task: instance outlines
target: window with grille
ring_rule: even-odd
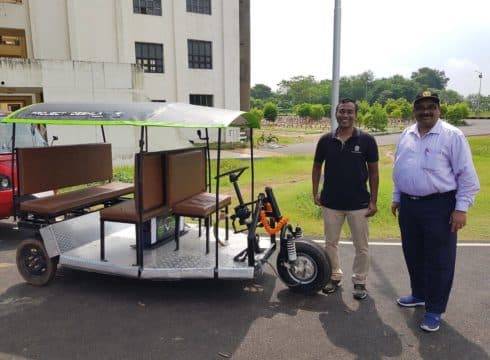
[[[133,0],[133,9],[134,13],[153,15],[157,15],[160,16],[162,15],[161,0]]]
[[[188,40],[188,64],[189,68],[202,69],[212,69],[212,43],[209,41],[192,40]]]
[[[146,73],[164,73],[163,52],[163,45],[161,44],[149,43],[135,42],[136,63],[141,65]]]
[[[191,12],[205,14],[211,14],[211,0],[187,0],[187,12]]]
[[[207,106],[211,107],[214,106],[213,97],[213,95],[197,94],[190,94],[189,99],[190,104],[196,105]]]

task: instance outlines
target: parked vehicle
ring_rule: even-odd
[[[277,250],[277,274],[293,292],[314,293],[323,288],[330,278],[331,271],[329,259],[323,248],[311,241],[302,239],[301,228],[291,226],[287,217],[283,216],[270,185],[254,197],[253,133],[251,128],[250,149],[251,198],[248,203],[243,199],[238,180],[248,167],[221,172],[221,141],[223,129],[230,126],[247,126],[243,112],[175,103],[93,104],[37,104],[21,110],[2,120],[11,123],[34,123],[66,125],[100,125],[106,141],[104,127],[108,125],[140,127],[139,151],[135,155],[134,186],[112,181],[111,144],[82,144],[42,148],[16,148],[18,166],[16,198],[20,199],[16,213],[22,220],[18,226],[38,227],[39,237],[24,240],[17,249],[17,268],[27,282],[34,285],[46,285],[54,278],[58,264],[76,269],[141,279],[164,280],[195,279],[252,279],[263,271],[264,265]],[[155,126],[206,129],[206,147],[153,151],[148,151],[148,130]],[[24,200],[27,194],[46,189],[93,182],[103,183],[40,199]],[[215,176],[211,182],[208,128],[217,129],[218,145]],[[232,196],[221,193],[220,184],[227,178],[232,183],[238,200],[233,213],[227,213]],[[198,219],[198,224],[181,226],[183,217]],[[41,164],[32,161],[38,158],[46,159]],[[229,219],[232,223],[233,232],[229,233]],[[135,198],[124,198],[133,191]],[[210,228],[216,229],[212,238]],[[224,229],[218,225],[225,221]],[[204,221],[205,234],[201,233]]]
[[[13,215],[13,197],[12,190],[16,183],[16,164],[12,162],[12,124],[0,123],[0,219],[8,218]],[[16,124],[16,146],[23,147],[41,147],[48,145],[36,126],[29,124]],[[8,114],[0,113],[0,120]]]

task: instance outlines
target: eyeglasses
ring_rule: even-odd
[[[438,109],[438,106],[435,104],[431,104],[433,105],[424,106],[420,105],[416,105],[414,108],[414,110],[419,112],[426,111],[434,111]]]

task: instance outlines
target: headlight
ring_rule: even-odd
[[[3,175],[0,175],[0,190],[9,189],[11,187],[10,180],[9,178]]]

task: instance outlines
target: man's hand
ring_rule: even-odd
[[[454,232],[458,231],[466,225],[466,212],[456,210],[452,212],[449,223],[451,224],[451,231]]]
[[[365,217],[371,217],[375,215],[377,211],[377,206],[375,202],[370,201],[368,206],[367,211],[365,215]]]
[[[391,209],[391,211],[394,217],[396,217],[400,207],[400,203],[398,202],[392,202]]]
[[[318,194],[314,195],[314,203],[319,206],[321,206],[320,197],[320,196],[321,195]]]

